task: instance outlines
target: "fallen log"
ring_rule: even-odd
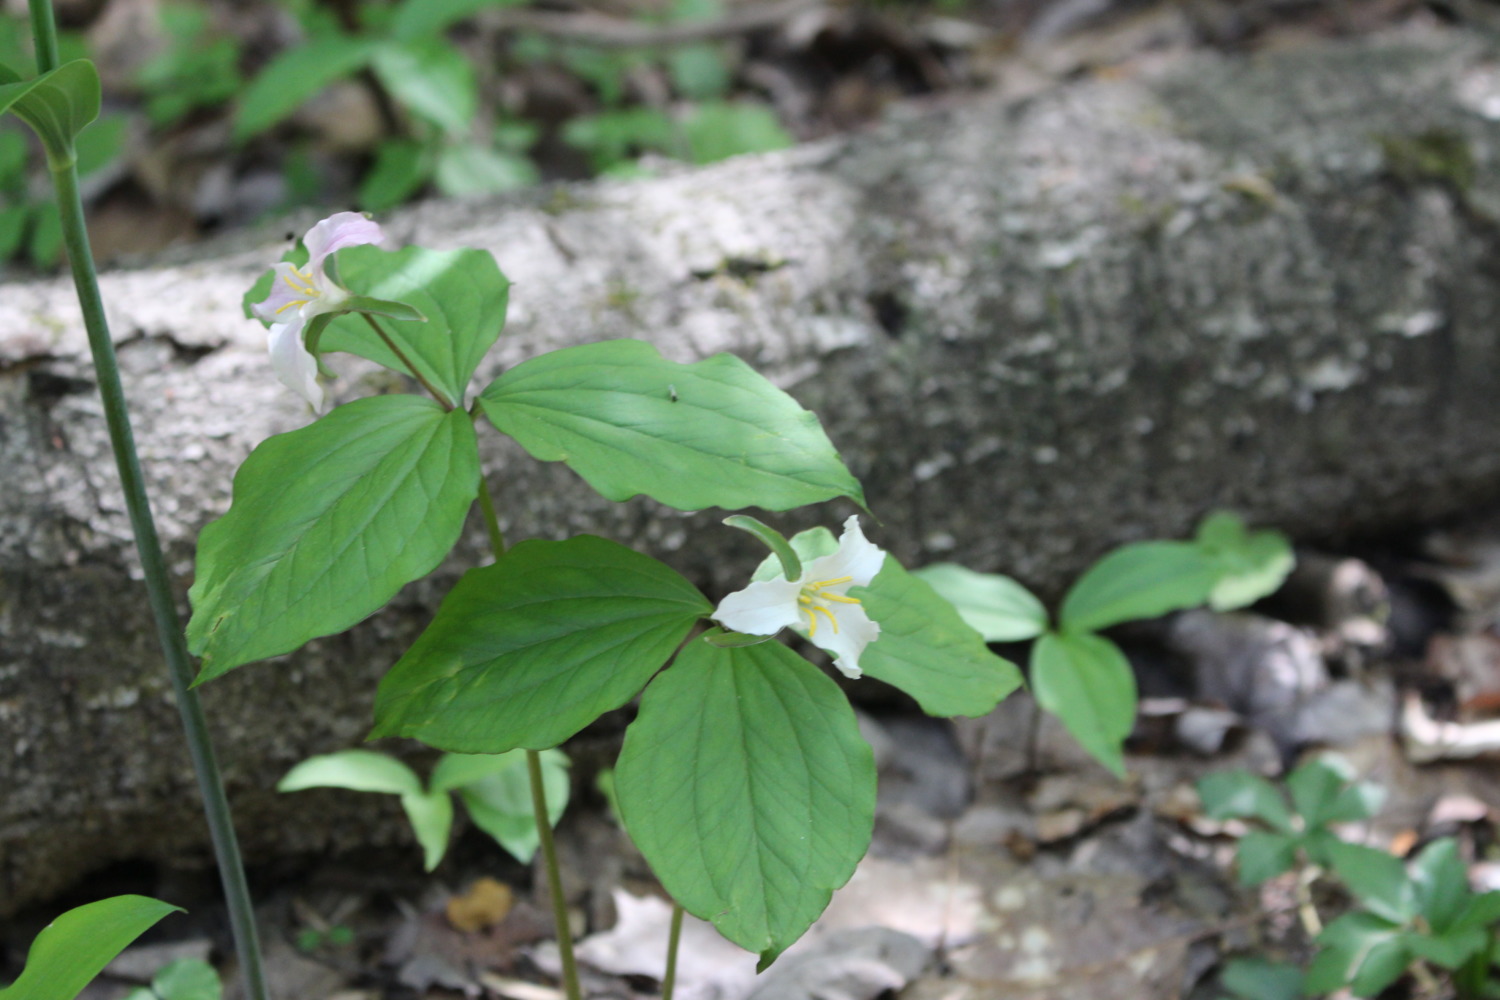
[[[545,349],[604,338],[644,337],[679,361],[732,350],[816,411],[866,489],[880,522],[870,533],[910,566],[946,558],[1009,573],[1054,596],[1085,563],[1125,539],[1182,536],[1207,509],[1226,506],[1302,537],[1379,531],[1460,511],[1500,494],[1500,275],[1495,267],[1500,206],[1500,65],[1472,35],[1434,31],[1244,59],[1198,58],[1132,77],[1073,83],[1017,102],[995,94],[940,113],[900,113],[869,134],[638,182],[565,187],[487,204],[423,204],[384,221],[397,241],[488,247],[515,283],[507,332],[482,378]],[[143,595],[70,286],[46,281],[0,286],[0,917],[122,857],[202,864],[207,839]],[[271,378],[260,327],[241,318],[239,296],[278,250],[279,231],[103,278],[143,459],[169,558],[186,592],[196,531],[227,507],[231,472],[258,441],[306,421],[303,405]],[[353,794],[278,797],[273,782],[297,760],[362,740],[376,681],[419,630],[455,576],[480,559],[484,529],[475,522],[455,558],[370,622],[276,662],[245,667],[203,689],[249,858],[405,840],[393,804]],[[706,513],[683,516],[642,499],[610,506],[560,466],[543,466],[491,435],[485,453],[509,538],[595,532],[656,553],[718,595],[756,556]],[[335,391],[344,399],[387,388],[390,377],[351,362]],[[841,508],[778,519],[787,528],[842,520]]]

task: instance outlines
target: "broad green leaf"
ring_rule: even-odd
[[[955,563],[938,563],[911,571],[955,607],[964,620],[988,642],[1017,642],[1035,638],[1047,630],[1048,616],[1043,604],[1019,583],[1004,575],[975,572]]]
[[[1373,950],[1394,940],[1400,935],[1400,927],[1369,913],[1355,912],[1341,916],[1327,925],[1315,940],[1322,948],[1311,963],[1303,987],[1307,996],[1318,996],[1333,992],[1348,984]]]
[[[1301,765],[1287,776],[1286,785],[1295,809],[1303,818],[1306,829],[1312,829],[1333,822],[1349,822],[1367,818],[1372,815],[1384,795],[1373,786],[1359,786],[1354,781],[1354,771],[1347,761],[1335,754],[1324,754]]]
[[[1285,801],[1279,791],[1265,779],[1243,770],[1210,773],[1199,780],[1197,787],[1205,813],[1210,817],[1218,820],[1241,817],[1259,818],[1280,832],[1292,833],[1294,828]]]
[[[74,140],[81,130],[98,116],[100,105],[100,84],[96,68],[87,60],[74,60],[31,80],[21,81],[9,70],[0,73],[0,115],[9,109],[37,133],[45,150],[51,169],[56,170],[75,163]]]
[[[1329,845],[1327,850],[1333,869],[1355,897],[1373,914],[1396,923],[1405,922],[1416,913],[1415,889],[1400,860],[1382,850],[1349,843]]]
[[[152,992],[161,1000],[222,1000],[222,984],[219,976],[212,966],[200,959],[182,959],[173,962],[162,968],[152,979]]]
[[[277,791],[285,793],[315,788],[339,788],[356,791],[402,795],[421,793],[422,781],[406,764],[385,754],[365,750],[351,749],[330,754],[311,757],[294,766],[277,784]]]
[[[1416,857],[1411,867],[1411,878],[1415,889],[1417,910],[1436,934],[1442,934],[1455,924],[1473,896],[1468,885],[1467,867],[1459,856],[1456,842],[1451,836],[1429,843]]]
[[[439,152],[434,177],[435,184],[442,193],[450,197],[461,198],[474,197],[514,190],[538,184],[541,176],[532,161],[523,155],[470,143],[460,143],[443,147]]]
[[[1500,920],[1500,890],[1493,890],[1470,898],[1453,924],[1454,928],[1486,927]]]
[[[250,84],[241,97],[233,126],[234,140],[241,141],[266,131],[280,122],[304,103],[335,81],[358,72],[369,64],[379,46],[375,40],[332,35],[314,39],[285,51],[272,60]]]
[[[1449,970],[1455,970],[1462,966],[1485,947],[1488,941],[1488,934],[1481,927],[1454,928],[1440,934],[1435,932],[1430,935],[1408,930],[1402,939],[1406,947],[1417,956]]]
[[[653,345],[637,340],[614,340],[558,350],[519,364],[492,383],[479,398],[495,427],[512,436],[535,458],[565,462],[609,500],[625,500],[641,492],[678,509],[761,507],[779,511],[845,495],[864,506],[863,490],[842,462],[816,418],[735,356],[722,354],[684,365],[664,359]]]
[[[1271,962],[1261,958],[1235,958],[1227,964],[1222,975],[1222,985],[1241,1000],[1298,1000],[1302,995],[1303,974],[1301,969],[1289,964]]]
[[[1152,541],[1126,545],[1108,554],[1083,574],[1065,596],[1059,616],[1063,631],[1093,631],[1133,619],[1145,619],[1204,603],[1216,578],[1212,564],[1196,545],[1183,542]]]
[[[601,715],[634,697],[712,606],[689,582],[661,562],[600,538],[586,535],[560,542],[535,540],[516,545],[491,566],[468,571],[445,599],[431,625],[379,684],[373,736],[403,735],[449,751],[496,754],[519,747],[542,749],[559,744]]]
[[[497,755],[445,755],[434,772],[433,783],[435,787],[441,782],[457,791],[475,824],[522,863],[530,863],[540,842],[532,807],[530,784],[525,750],[517,750]],[[550,824],[555,825],[565,810],[570,794],[567,757],[560,750],[550,749],[539,754]]]
[[[693,109],[682,123],[682,131],[688,146],[692,162],[699,164],[715,162],[742,154],[766,152],[790,147],[794,142],[770,108],[761,104],[735,101],[731,102],[705,102]]]
[[[453,135],[460,135],[467,132],[478,110],[478,85],[473,67],[465,56],[437,37],[401,42],[389,42],[376,49],[373,56],[373,69],[381,84],[393,98],[413,113]]]
[[[360,206],[367,211],[379,213],[407,201],[431,175],[432,167],[422,145],[409,140],[395,139],[384,142],[377,148],[374,162],[360,183],[358,197]]]
[[[40,932],[30,948],[26,965],[16,982],[0,991],[0,1000],[72,1000],[122,951],[140,935],[169,913],[182,912],[179,908],[152,898],[123,894],[66,911]]]
[[[778,642],[724,650],[696,640],[645,690],[638,717],[628,729],[614,779],[623,822],[665,888],[686,910],[714,923],[726,938],[760,955],[762,969],[795,941],[825,908],[834,890],[846,883],[869,844],[873,823],[875,776],[873,755],[859,733],[850,704],[830,678]]]
[[[925,581],[906,571],[893,556],[887,556],[880,572],[868,587],[852,587],[848,595],[863,601],[868,616],[880,625],[880,636],[859,655],[863,672],[907,692],[929,715],[977,717],[986,714],[1023,682],[1017,666],[989,651],[982,636],[965,622],[956,610]]]
[[[1351,992],[1357,997],[1374,997],[1398,979],[1405,971],[1413,958],[1404,935],[1398,934],[1372,944],[1365,953],[1350,984]]]
[[[400,801],[424,854],[424,870],[431,872],[439,864],[446,850],[453,819],[453,806],[451,798],[447,791],[420,791],[403,794]]]
[[[1195,541],[1214,565],[1216,577],[1209,598],[1209,605],[1219,612],[1244,607],[1276,591],[1294,566],[1295,559],[1290,543],[1283,534],[1273,531],[1248,532],[1243,520],[1232,513],[1220,511],[1209,515],[1199,526]]]
[[[1291,869],[1296,862],[1297,841],[1295,837],[1280,833],[1256,830],[1248,833],[1239,841],[1236,855],[1239,881],[1246,886],[1258,885]]]
[[[473,422],[462,410],[445,413],[436,403],[407,394],[365,398],[338,408],[310,426],[266,440],[252,452],[235,476],[233,506],[200,535],[196,579],[189,593],[194,612],[187,631],[190,648],[203,659],[199,683],[248,662],[289,652],[312,638],[345,630],[381,608],[401,587],[435,569],[457,539],[480,480]]]
[[[709,101],[720,98],[727,92],[732,81],[731,69],[722,47],[712,44],[700,43],[675,47],[667,56],[666,65],[674,87],[680,95],[690,100]]]
[[[427,318],[425,322],[381,321],[381,325],[403,355],[454,405],[460,404],[473,373],[504,327],[509,285],[489,252],[475,249],[437,251],[411,246],[391,253],[372,246],[354,246],[336,253],[338,273],[345,287],[354,294],[407,304]],[[345,315],[331,322],[320,346],[325,351],[347,351],[406,374],[408,368],[361,316]]]
[[[1109,640],[1087,633],[1080,634],[1048,632],[1032,648],[1030,682],[1039,705],[1056,716],[1087,751],[1118,776],[1125,777],[1122,744],[1133,728],[1137,699],[1134,675],[1123,653]]]

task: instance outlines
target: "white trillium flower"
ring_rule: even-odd
[[[795,580],[781,578],[756,582],[724,598],[712,617],[727,629],[751,635],[773,635],[786,627],[795,627],[813,643],[835,656],[835,665],[850,679],[863,675],[857,659],[866,647],[878,638],[881,626],[870,619],[859,599],[847,595],[852,587],[869,585],[882,568],[887,553],[864,537],[856,515],[847,519],[836,552],[804,562],[801,576]]]
[[[324,262],[329,255],[346,247],[380,242],[383,238],[379,225],[359,212],[344,212],[335,214],[317,223],[307,232],[303,242],[309,254],[309,261],[301,268],[286,262],[274,264],[275,279],[268,297],[251,308],[259,318],[272,324],[268,331],[268,346],[274,371],[280,381],[321,411],[324,397],[323,391],[317,380],[318,364],[303,342],[303,332],[308,321],[319,315],[339,311],[350,295],[324,274]]]

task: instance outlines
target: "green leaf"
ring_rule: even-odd
[[[1004,575],[979,573],[954,563],[938,563],[912,571],[913,575],[923,580],[957,609],[962,618],[988,642],[1015,642],[1035,638],[1047,630],[1048,616],[1043,604],[1019,583]]]
[[[444,147],[439,153],[434,179],[439,191],[450,197],[461,198],[474,197],[520,189],[540,183],[540,174],[532,161],[524,156],[471,143],[461,143]]]
[[[0,990],[0,1000],[73,1000],[103,968],[140,935],[169,913],[182,911],[177,907],[151,898],[135,895],[121,895],[77,907],[62,914],[38,934],[31,947],[25,968],[13,984]]]
[[[409,322],[425,322],[426,318],[422,313],[406,303],[394,302],[354,294],[346,300],[345,305],[349,310],[367,313],[387,318]]]
[[[159,1000],[222,1000],[222,984],[219,976],[212,966],[200,959],[182,959],[166,965],[152,979],[152,989]]]
[[[379,684],[373,736],[402,734],[442,749],[470,753],[499,753],[519,747],[542,749],[560,744],[602,714],[632,699],[712,606],[689,582],[661,562],[591,535],[561,542],[533,540],[512,547],[494,565],[469,571],[444,600],[433,622]]]
[[[31,212],[31,206],[24,202],[0,207],[0,263],[9,260],[19,252],[27,234],[26,224]]]
[[[713,44],[702,43],[675,47],[667,56],[666,65],[674,87],[679,94],[690,100],[703,101],[714,100],[723,96],[728,90],[732,81],[731,70],[722,48]]]
[[[1486,928],[1500,920],[1500,890],[1493,890],[1470,898],[1454,922],[1453,928],[1464,928],[1475,927]]]
[[[397,39],[408,40],[437,35],[453,24],[484,10],[516,6],[525,0],[403,0],[397,9],[389,27],[390,34]]]
[[[1424,934],[1408,930],[1403,936],[1404,945],[1414,954],[1419,957],[1449,970],[1457,970],[1484,948],[1488,941],[1488,936],[1485,930],[1475,927],[1451,929],[1444,933]]]
[[[1351,992],[1357,997],[1374,997],[1401,977],[1412,960],[1412,956],[1403,935],[1399,935],[1372,944],[1365,953],[1350,984]]]
[[[1244,521],[1235,514],[1221,511],[1209,515],[1199,526],[1196,535],[1196,543],[1214,565],[1216,577],[1209,599],[1210,607],[1222,611],[1245,607],[1276,591],[1294,566],[1295,559],[1290,543],[1282,533],[1271,531],[1247,532]]]
[[[238,142],[269,130],[330,84],[359,71],[369,64],[380,44],[373,40],[333,35],[313,39],[304,44],[286,50],[273,59],[250,84],[241,97],[233,126],[233,137]]]
[[[421,144],[406,139],[393,139],[381,143],[377,148],[374,162],[360,183],[358,194],[359,204],[365,210],[376,213],[383,212],[408,200],[431,175],[432,166]]]
[[[424,869],[430,872],[436,868],[446,851],[453,819],[453,807],[451,798],[446,791],[409,792],[401,796],[401,803],[424,854]]]
[[[421,779],[406,764],[385,754],[364,750],[353,749],[310,757],[293,767],[277,784],[277,791],[285,793],[315,788],[338,788],[356,791],[399,795],[416,794],[422,791]]]
[[[880,572],[868,587],[853,587],[848,594],[863,601],[867,615],[881,626],[880,636],[859,657],[865,674],[900,688],[916,700],[927,715],[981,717],[1023,683],[1017,666],[989,651],[982,636],[968,625],[954,608],[925,581],[906,571],[893,556],[887,556]]]
[[[33,264],[42,269],[50,268],[61,261],[63,253],[63,237],[60,212],[54,200],[33,205],[33,223],[28,246],[28,254]]]
[[[1247,771],[1212,772],[1199,780],[1197,788],[1206,814],[1216,820],[1241,817],[1257,817],[1282,833],[1291,833],[1295,830],[1283,796],[1268,781]]]
[[[863,490],[844,465],[815,417],[736,357],[723,353],[689,365],[663,359],[652,344],[634,340],[615,340],[562,349],[527,361],[504,373],[479,398],[486,414],[499,430],[514,437],[531,455],[546,461],[564,461],[609,500],[625,500],[641,492],[678,509],[761,507],[779,511],[845,495],[864,506]]]
[[[1416,914],[1415,888],[1407,876],[1401,861],[1382,850],[1343,842],[1329,845],[1327,852],[1333,868],[1354,896],[1372,913],[1389,921],[1402,924]]]
[[[712,922],[726,938],[760,955],[762,969],[795,941],[826,907],[833,891],[847,882],[869,844],[873,823],[875,776],[873,756],[860,734],[849,702],[830,678],[778,642],[728,650],[695,641],[646,689],[638,716],[628,729],[616,771],[616,788],[624,824],[665,888],[687,911]]]
[[[682,123],[682,131],[688,145],[692,163],[705,164],[744,154],[766,152],[791,147],[793,139],[780,124],[774,112],[765,105],[742,102],[706,102],[697,106]]]
[[[1428,844],[1415,858],[1411,867],[1411,878],[1414,885],[1416,907],[1436,934],[1442,934],[1456,923],[1472,897],[1468,882],[1467,867],[1459,856],[1456,841],[1449,836]]]
[[[387,322],[380,324],[403,354],[415,365],[419,373],[458,406],[473,373],[504,327],[509,285],[489,252],[475,249],[436,251],[412,246],[390,253],[373,246],[355,246],[336,252],[339,277],[352,294],[407,304],[426,317],[425,322]],[[323,339],[322,350],[350,352],[406,374],[407,367],[361,316],[345,315],[333,321]]]
[[[1153,618],[1168,612],[1204,604],[1216,578],[1213,567],[1197,546],[1183,542],[1154,541],[1130,544],[1112,551],[1083,574],[1066,595],[1059,613],[1062,631],[1092,631],[1130,620]]]
[[[248,662],[292,651],[311,638],[343,631],[378,610],[405,584],[433,570],[456,542],[480,481],[473,421],[461,410],[445,413],[436,403],[407,394],[366,398],[340,407],[308,427],[271,438],[254,449],[234,478],[234,505],[200,534],[196,579],[189,593],[194,612],[187,631],[191,651],[204,658],[198,684]]]
[[[1296,1000],[1302,996],[1303,973],[1301,969],[1289,964],[1272,962],[1261,958],[1236,958],[1227,964],[1222,975],[1222,985],[1241,1000]]]
[[[62,169],[75,162],[74,141],[83,128],[97,117],[100,109],[100,83],[94,64],[87,60],[74,60],[31,80],[21,81],[9,69],[0,74],[0,114],[10,110],[31,127],[41,140],[51,169]]]
[[[1296,862],[1297,839],[1290,835],[1264,831],[1251,831],[1241,838],[1237,848],[1238,877],[1242,885],[1249,886],[1258,885],[1291,869]]]
[[[1324,754],[1296,768],[1285,780],[1295,809],[1303,818],[1306,828],[1310,830],[1330,823],[1358,821],[1372,816],[1383,799],[1383,793],[1377,786],[1354,783],[1354,771],[1347,761],[1335,754]]]
[[[1316,942],[1322,947],[1310,966],[1304,985],[1305,995],[1316,996],[1334,992],[1350,982],[1372,951],[1397,939],[1401,928],[1370,913],[1354,912],[1342,916],[1329,923],[1317,937]]]
[[[443,780],[457,790],[476,825],[522,863],[530,863],[540,842],[532,807],[526,751],[516,750],[500,755],[445,755],[434,774],[434,785],[439,779],[439,772],[443,772]],[[570,792],[567,757],[560,750],[550,749],[539,753],[550,822],[554,827],[566,808]]]
[[[1048,633],[1042,636],[1032,648],[1030,680],[1038,704],[1056,716],[1087,751],[1119,777],[1125,776],[1122,745],[1134,726],[1137,690],[1133,673],[1123,653],[1110,641],[1094,634]]]
[[[381,84],[394,99],[413,113],[455,136],[466,134],[478,109],[478,85],[473,67],[465,56],[437,37],[401,42],[388,42],[376,49],[373,56],[373,69]]]

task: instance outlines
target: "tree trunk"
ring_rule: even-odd
[[[1182,536],[1207,509],[1227,506],[1303,537],[1384,529],[1450,514],[1495,496],[1500,482],[1500,286],[1495,253],[1500,194],[1500,71],[1476,37],[1432,32],[1233,61],[1197,58],[1138,78],[1076,83],[1018,102],[990,96],[945,113],[901,114],[871,134],[640,182],[560,188],[492,204],[425,204],[386,222],[397,241],[489,247],[513,282],[510,324],[488,372],[557,346],[615,337],[645,337],[680,361],[732,350],[816,411],[865,487],[879,521],[868,530],[908,565],[947,559],[1012,574],[1052,596],[1102,550],[1129,539]],[[150,622],[70,285],[52,281],[0,289],[0,916],[120,857],[202,861],[207,839]],[[300,402],[271,378],[260,327],[241,318],[239,297],[279,249],[260,239],[253,250],[197,250],[193,262],[108,274],[104,280],[142,455],[169,557],[186,590],[196,532],[228,505],[231,473],[257,441],[308,420]],[[457,574],[480,559],[484,530],[475,522],[452,561],[370,622],[277,662],[246,667],[203,689],[249,857],[406,839],[392,804],[352,793],[275,794],[273,782],[297,760],[361,741],[377,680],[417,633]],[[610,506],[560,466],[543,466],[490,435],[486,463],[509,538],[594,532],[648,549],[718,594],[746,571],[754,554],[709,512],[688,517],[641,499]],[[337,388],[343,399],[380,390],[391,378],[351,363]],[[787,528],[842,520],[842,508],[773,519]]]

